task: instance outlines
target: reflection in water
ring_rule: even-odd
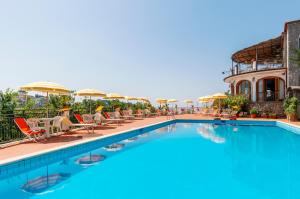
[[[164,127],[160,128],[154,131],[157,133],[162,133],[175,132],[177,128],[176,125],[177,124],[172,124],[168,125]]]
[[[192,127],[192,123],[184,123],[182,126],[185,128],[191,128]]]
[[[209,124],[202,124],[201,126],[197,128],[197,132],[204,138],[209,140],[215,143],[220,144],[224,143],[226,141],[225,138],[221,137],[220,136],[216,134],[215,129],[219,127],[217,126],[216,126]]]
[[[115,143],[104,147],[105,150],[108,151],[118,151],[122,149],[125,145],[126,144],[119,143]]]
[[[148,137],[149,135],[149,133],[144,133],[137,136],[143,138],[145,137]]]
[[[232,161],[232,174],[236,180],[252,187],[261,192],[271,193],[274,198],[300,198],[292,193],[298,193],[297,189],[300,187],[300,136],[276,127],[245,127],[239,126],[239,133],[229,133],[234,129],[231,127],[226,131],[227,141],[225,148],[226,155],[229,156]]]
[[[88,166],[93,165],[99,162],[104,160],[105,158],[105,156],[103,155],[98,155],[100,154],[93,155],[90,153],[89,155],[82,157],[76,160],[77,163],[83,166]]]
[[[52,192],[48,189],[56,185],[65,180],[71,176],[71,174],[67,173],[60,173],[48,175],[48,171],[47,174],[47,175],[36,178],[32,180],[30,180],[25,184],[22,186],[22,190],[29,193],[36,194],[41,194],[45,192]]]
[[[128,143],[136,141],[138,138],[139,137],[131,137],[133,138],[129,138],[123,141],[126,143]]]

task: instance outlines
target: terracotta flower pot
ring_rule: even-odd
[[[250,114],[251,118],[257,118],[257,114],[251,114],[251,116]]]
[[[287,115],[287,117],[288,121],[292,122],[296,121],[296,115],[294,114],[291,114]]]

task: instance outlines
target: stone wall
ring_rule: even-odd
[[[295,61],[291,60],[294,56],[295,58],[295,50],[299,48],[299,44],[298,44],[300,33],[300,21],[296,22],[288,23],[287,25],[286,46],[287,48],[285,52],[287,53],[286,59],[287,63],[288,73],[287,72],[288,78],[288,80],[287,87],[294,86],[300,86],[300,69],[298,65]]]
[[[275,113],[279,116],[285,117],[283,106],[283,102],[279,101],[281,102],[261,102],[251,103],[249,106],[250,109],[249,110],[254,107],[258,110],[260,114],[265,113]]]
[[[292,60],[295,56],[295,50],[299,48],[300,27],[300,21],[293,21],[295,22],[288,23],[287,26],[287,31],[285,39],[286,39],[286,48],[287,48],[286,52],[287,56],[286,55],[287,69],[287,77],[288,81],[287,82],[287,86],[288,88],[292,86],[300,86],[300,67],[296,62]],[[293,90],[291,94],[290,92],[288,95],[297,97],[300,102],[300,90]],[[300,107],[298,104],[297,116],[298,114],[298,119],[300,119]]]

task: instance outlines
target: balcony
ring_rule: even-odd
[[[281,64],[275,63],[271,63],[273,64],[259,64],[255,67],[254,68],[252,64],[240,64],[239,66],[235,66],[232,70],[231,68],[230,72],[232,74],[228,75],[231,76],[243,74],[253,72],[262,71],[278,69],[284,69],[283,64],[279,63]]]

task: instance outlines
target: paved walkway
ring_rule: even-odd
[[[91,140],[105,136],[118,133],[136,128],[140,128],[145,126],[162,122],[167,120],[166,116],[161,116],[163,117],[148,118],[137,120],[128,121],[120,125],[110,125],[96,129],[94,134],[89,134],[84,130],[77,131],[75,132],[49,138],[48,140],[37,143],[31,142],[27,142],[4,148],[0,150],[0,164],[22,158],[39,154],[37,153],[45,152],[49,150],[57,149],[66,146],[70,146],[85,142]],[[184,115],[176,116],[177,119],[213,119],[210,117],[206,117],[198,115],[190,115]],[[293,122],[294,125],[300,126],[300,122]],[[240,120],[244,120],[244,118],[238,118]],[[288,122],[285,120],[279,120],[281,121]],[[245,119],[249,120],[249,118],[245,118]],[[254,120],[260,120],[259,118]]]

